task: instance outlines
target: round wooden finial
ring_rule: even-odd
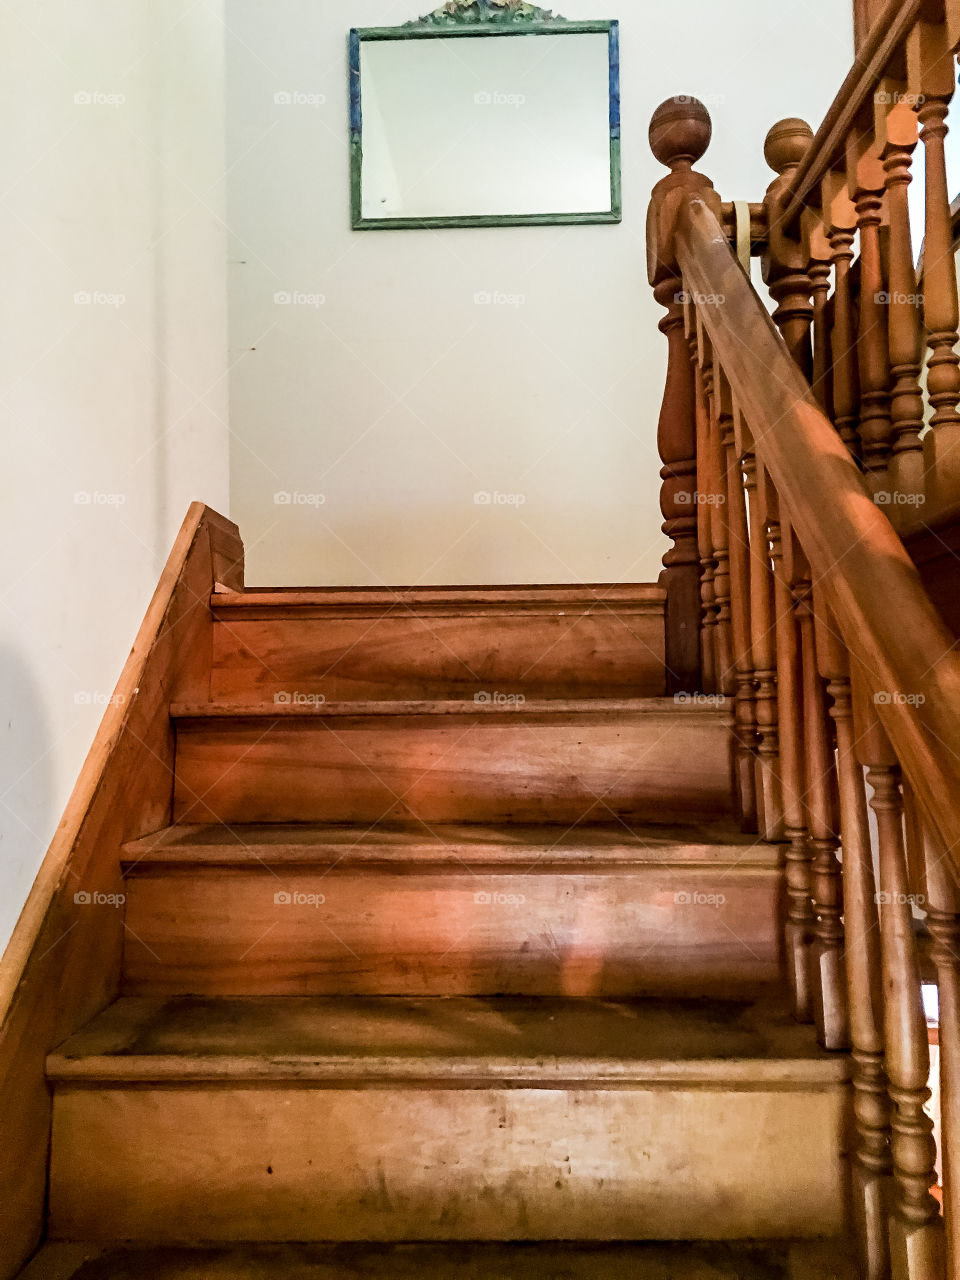
[[[764,144],[764,157],[770,168],[780,175],[799,164],[807,150],[813,136],[813,130],[807,122],[799,118],[786,118],[773,125],[766,136]]]
[[[691,167],[707,151],[712,135],[711,119],[705,106],[697,99],[690,96],[678,95],[664,101],[654,112],[649,127],[649,142],[654,155],[663,165],[673,170]]]

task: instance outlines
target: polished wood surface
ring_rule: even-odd
[[[120,844],[169,821],[174,742],[168,714],[169,697],[204,697],[209,686],[210,627],[209,594],[218,579],[236,588],[242,581],[243,551],[235,526],[200,504],[194,504],[186,517],[61,822],[0,966],[0,1108],[4,1137],[0,1145],[0,1275],[14,1275],[41,1238],[44,1223],[51,1103],[43,1069],[44,1055],[111,1000],[119,987],[124,915],[115,903],[95,899],[121,893]]]
[[[216,618],[211,696],[220,701],[300,695],[323,696],[329,700],[387,698],[425,699],[480,694],[564,697],[593,696],[656,696],[664,693],[664,590],[652,585],[583,587],[434,588],[382,590],[251,591],[237,594],[219,593],[210,601]]]
[[[491,992],[591,996],[730,994],[780,980],[778,908],[780,880],[778,852],[731,829],[638,828],[634,833],[619,823],[603,827],[310,827],[177,828],[125,847],[127,905],[123,989],[126,994],[369,994],[465,995]]]
[[[176,820],[183,822],[367,822],[414,819],[426,822],[542,822],[609,821],[619,817],[666,821],[730,812],[730,723],[726,709],[665,699],[631,702],[528,703],[507,712],[493,704],[455,703],[371,705],[347,704],[177,708]]]
[[[781,790],[785,854],[785,953],[798,1018],[812,1017],[824,1045],[853,1048],[851,1203],[863,1274],[871,1280],[946,1280],[958,1267],[960,1201],[954,1184],[960,1115],[955,1102],[960,1012],[955,1008],[960,870],[960,662],[953,539],[960,485],[957,455],[960,390],[957,287],[943,143],[960,39],[960,5],[888,5],[866,39],[861,60],[815,138],[799,120],[780,121],[767,135],[765,155],[777,175],[765,198],[766,228],[750,235],[776,306],[770,317],[729,246],[733,224],[718,217],[711,188],[690,167],[710,138],[701,103],[670,99],[654,115],[655,154],[671,171],[669,218],[657,184],[649,224],[651,276],[673,274],[688,299],[686,326],[700,354],[705,393],[728,386],[737,414],[733,433],[746,483],[749,520],[736,526],[750,542],[750,633],[736,632],[734,662],[752,663],[759,754]],[[940,1086],[946,1090],[941,1139],[945,1186],[930,1194],[938,1174],[928,1102],[931,1066],[921,984],[934,974],[943,987]],[[923,280],[914,269],[907,190],[917,138],[925,150]],[[706,642],[720,567],[714,522],[702,550],[703,635]],[[711,434],[700,428],[697,441],[699,473],[709,474],[714,462]],[[917,934],[925,926],[933,940],[924,971]],[[761,787],[759,831],[774,835]],[[761,650],[765,634],[777,640],[768,657]],[[864,767],[875,825],[867,817]],[[921,332],[930,351],[923,366]]]
[[[53,1229],[66,1238],[323,1239],[663,1239],[835,1234],[840,1225],[840,1160],[837,1145],[847,1064],[817,1052],[811,1036],[776,1007],[759,1003],[460,1000],[351,1000],[340,996],[331,1001],[123,1001],[49,1060],[57,1091],[51,1197]]]

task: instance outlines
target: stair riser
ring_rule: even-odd
[[[662,821],[715,817],[730,812],[730,748],[725,717],[707,714],[507,715],[371,716],[361,718],[180,721],[178,732],[174,820],[185,822],[373,822],[390,820],[551,822],[608,821],[615,817]]]
[[[277,693],[323,694],[328,700],[394,698],[415,699],[446,698],[483,692],[548,697],[607,696],[658,696],[664,692],[664,630],[662,606],[636,611],[622,604],[589,615],[533,613],[443,616],[415,615],[406,610],[347,618],[229,617],[215,624],[211,697],[225,701],[272,700]]]
[[[778,927],[779,872],[773,867],[643,867],[599,874],[582,870],[493,872],[477,869],[435,872],[301,868],[136,870],[126,881],[125,990],[127,994],[282,995],[367,994],[435,995],[542,994],[615,997],[642,994],[716,995],[741,991],[779,978]]]
[[[765,1238],[840,1233],[843,1209],[839,1145],[844,1096],[841,1088],[724,1089],[702,1088],[541,1089],[331,1088],[196,1086],[59,1089],[55,1100],[51,1186],[52,1239],[128,1240],[681,1239]]]

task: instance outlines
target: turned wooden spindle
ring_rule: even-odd
[[[764,157],[777,176],[766,192],[765,201],[770,229],[768,243],[762,258],[763,277],[776,304],[773,317],[794,360],[809,380],[813,373],[810,328],[813,315],[812,290],[806,255],[801,241],[792,237],[778,225],[781,199],[793,173],[809,147],[813,134],[811,127],[802,119],[788,118],[777,123],[769,131],[764,142]]]
[[[675,251],[674,236],[678,200],[695,191],[720,214],[720,202],[709,179],[692,168],[709,146],[712,129],[708,111],[695,98],[677,97],[660,104],[650,121],[649,140],[654,157],[671,171],[654,188],[649,209],[647,242],[648,276],[658,302],[668,310],[659,327],[668,340],[668,368],[658,428],[658,444],[661,461],[661,506],[663,530],[672,543],[664,556],[661,583],[666,590],[666,662],[669,693],[698,691],[701,686],[700,649],[701,594],[700,589],[700,555],[697,537],[696,482],[696,417],[694,377],[684,327],[683,282]]]
[[[731,600],[731,622],[734,653],[735,681],[735,763],[736,795],[741,825],[745,831],[758,831],[756,686],[750,623],[750,549],[743,467],[740,461],[745,429],[742,415],[733,403],[728,382],[722,377],[723,411],[719,419],[728,517]]]
[[[856,337],[860,394],[859,435],[865,477],[874,495],[889,493],[888,467],[891,437],[889,381],[890,371],[887,326],[887,289],[881,252],[880,228],[883,218],[886,174],[875,150],[875,141],[871,138],[869,148],[863,139],[850,139],[847,160],[848,185],[853,194],[860,245],[860,276],[859,325]]]
[[[822,183],[823,203],[828,221],[828,235],[834,266],[833,321],[831,337],[833,421],[841,438],[854,456],[859,456],[860,448],[858,433],[859,413],[859,375],[857,361],[855,311],[851,285],[850,271],[854,256],[856,213],[847,193],[843,176],[830,171]]]
[[[668,342],[668,370],[658,426],[658,449],[662,463],[660,501],[662,531],[671,543],[664,555],[660,583],[666,591],[666,653],[667,693],[694,692],[700,688],[700,570],[695,501],[696,475],[696,426],[693,376],[684,329],[683,303],[679,301],[683,283],[677,277],[667,277],[655,286],[654,297],[668,311],[658,325]]]
[[[803,798],[810,856],[810,885],[813,920],[813,936],[810,951],[814,1019],[822,1045],[831,1050],[845,1049],[849,1043],[842,949],[843,943],[841,867],[838,860],[839,824],[832,724],[828,714],[825,688],[818,671],[813,585],[808,562],[792,532],[784,550],[788,552],[787,569],[798,627],[803,713],[804,777]]]
[[[920,387],[922,352],[922,319],[911,235],[908,199],[912,154],[917,144],[917,117],[898,83],[883,82],[875,97],[878,138],[882,140],[882,158],[885,175],[889,223],[888,276],[889,280],[888,327],[890,373],[893,384],[890,395],[892,446],[890,462],[890,486],[894,496],[922,494],[923,490],[923,460],[920,433],[924,424],[924,405]],[[891,515],[898,515],[904,508],[895,501]]]
[[[756,785],[759,833],[769,842],[780,842],[783,838],[783,810],[779,768],[778,702],[773,594],[774,588],[769,548],[768,523],[758,483],[758,466],[748,429],[742,421],[744,478],[748,499],[750,564],[750,634],[755,680],[755,715],[758,735]]]
[[[960,459],[956,458],[960,437],[960,417],[957,406],[960,395],[960,360],[955,349],[958,339],[958,295],[944,145],[947,129],[946,120],[956,81],[955,57],[946,28],[922,21],[915,24],[907,40],[907,81],[917,113],[925,161],[925,229],[921,288],[929,354],[927,366],[927,394],[933,407],[932,428],[924,446],[929,488],[945,498],[955,497],[960,478]]]
[[[884,1062],[883,1000],[878,905],[863,769],[855,753],[852,695],[848,655],[831,616],[818,609],[817,654],[820,673],[826,680],[836,734],[836,758],[841,835],[844,924],[844,967],[847,990],[851,1052],[854,1126],[852,1209],[864,1280],[889,1280],[888,1218],[891,1206],[890,1108]]]
[[[896,1280],[932,1280],[943,1275],[944,1240],[939,1208],[930,1191],[936,1180],[932,1122],[925,1112],[930,1064],[926,1021],[922,1003],[920,970],[906,857],[900,771],[897,758],[878,719],[876,706],[857,686],[855,706],[858,757],[867,768],[867,782],[873,793],[870,802],[876,816],[878,846],[880,931],[884,999],[885,1060],[891,1109],[891,1148],[894,1184],[894,1200],[890,1228],[892,1267]],[[899,691],[880,691],[880,699],[891,697]]]
[[[716,692],[732,697],[736,689],[732,618],[730,556],[726,481],[722,438],[725,431],[732,433],[732,406],[728,386],[717,364],[713,361],[704,376],[707,402],[707,447],[709,458],[711,490],[701,496],[705,501],[715,564],[714,593],[716,608]]]
[[[785,930],[786,958],[796,1018],[801,1021],[812,1021],[814,1008],[811,986],[810,957],[814,920],[811,898],[811,861],[804,801],[805,767],[801,649],[788,574],[784,560],[783,543],[791,530],[782,526],[778,499],[768,480],[764,487],[764,506],[768,516],[768,529],[774,573],[774,621],[776,641],[779,730],[779,760],[786,847],[784,852],[787,905]]]
[[[700,566],[701,619],[700,623],[702,684],[705,692],[714,693],[718,691],[719,664],[718,643],[718,607],[716,593],[717,562],[713,544],[713,530],[709,507],[705,499],[713,490],[714,486],[711,448],[709,444],[710,416],[707,389],[712,379],[712,355],[706,334],[699,334],[692,303],[688,302],[688,339],[694,371],[697,454],[696,516]]]
[[[829,296],[833,262],[833,249],[821,219],[808,210],[804,217],[804,238],[808,263],[807,272],[811,283],[813,316],[812,390],[827,417],[833,417],[831,331],[831,310]]]
[[[925,870],[925,908],[932,945],[929,954],[936,968],[939,997],[939,1041],[942,1181],[948,1276],[960,1275],[960,891],[947,854],[929,823],[922,823]]]

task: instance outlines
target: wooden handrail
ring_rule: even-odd
[[[857,56],[784,193],[779,226],[792,227],[830,169],[838,163],[856,120],[872,97],[877,84],[923,11],[925,0],[889,0],[872,26],[864,46]]]
[[[821,591],[878,705],[879,717],[926,812],[960,875],[960,661],[952,637],[931,603],[906,550],[886,515],[875,505],[863,477],[791,359],[764,306],[741,270],[709,205],[698,195],[685,199],[678,216],[676,251],[687,289],[706,298],[723,297],[722,305],[701,305],[699,315],[736,400],[753,428],[756,453],[771,477],[808,558],[817,589]]]

